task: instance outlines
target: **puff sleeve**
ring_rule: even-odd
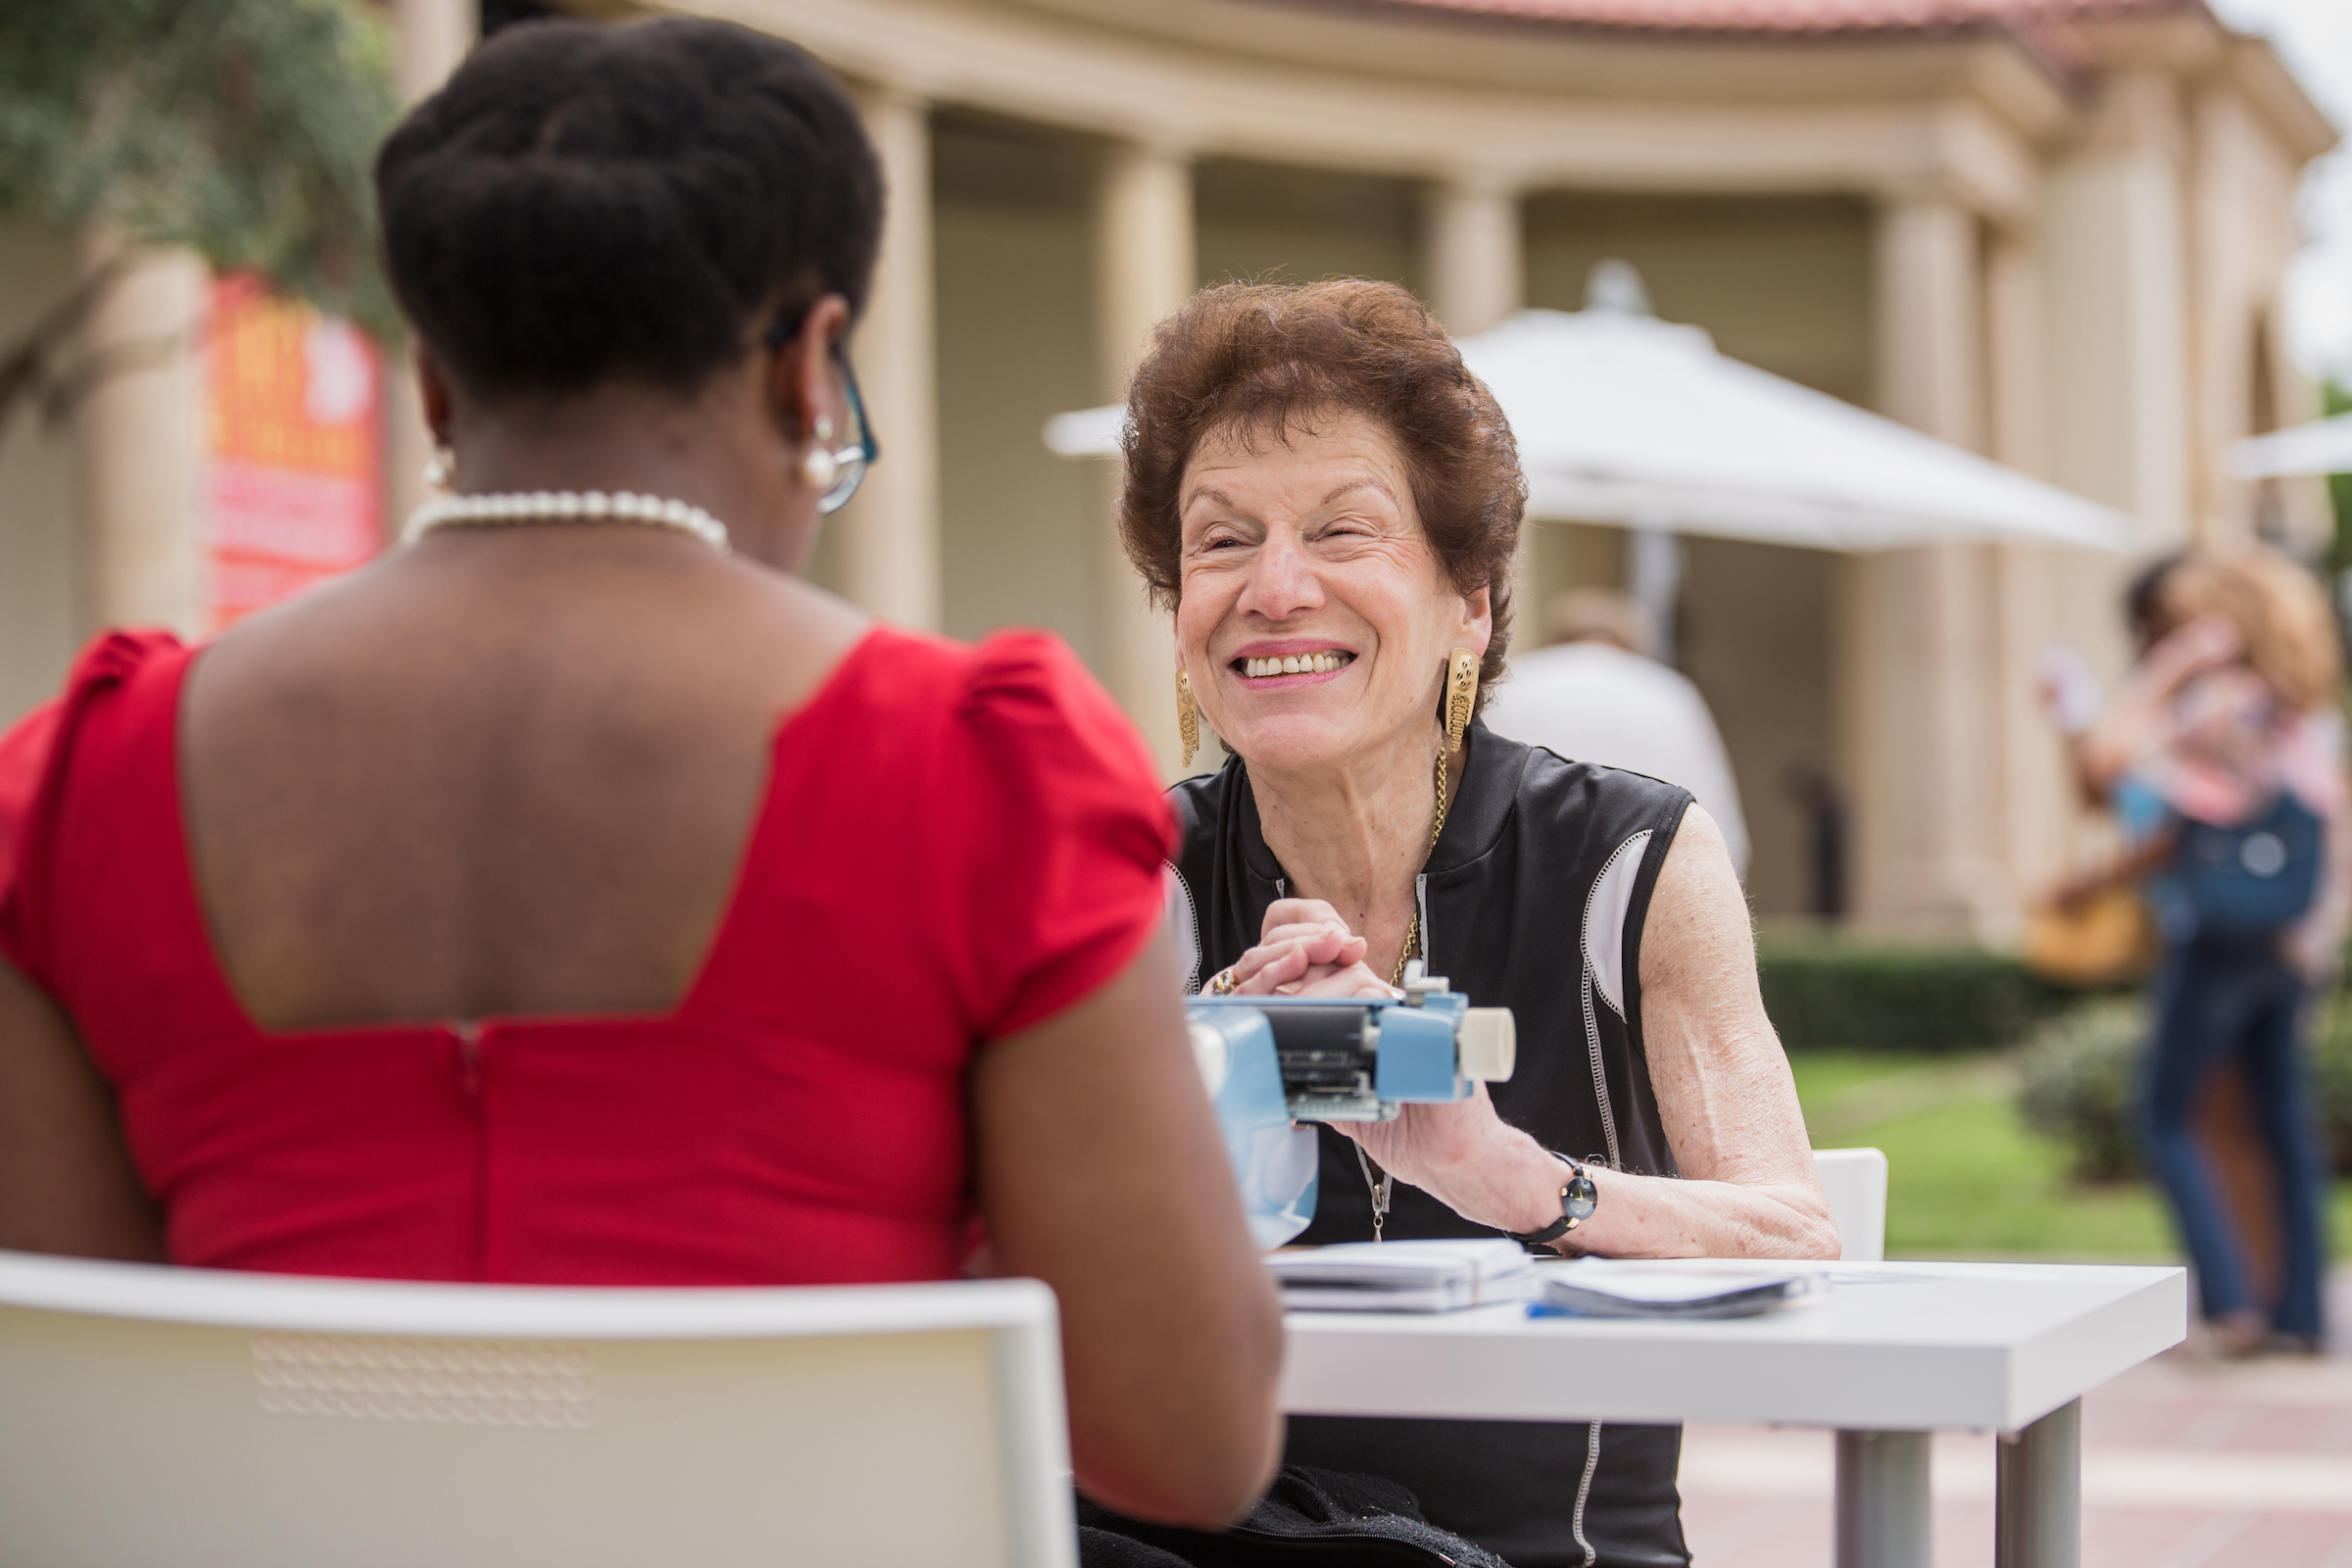
[[[1020,631],[994,636],[975,651],[968,680],[951,723],[949,764],[956,786],[942,793],[935,825],[957,842],[944,847],[959,864],[960,930],[950,942],[974,1033],[982,1040],[1001,1038],[1036,1025],[1092,994],[1130,963],[1164,917],[1163,868],[1173,828],[1152,760],[1130,721],[1058,638]]]
[[[166,632],[114,632],[102,633],[78,654],[60,697],[34,710],[0,736],[0,956],[37,985],[49,986],[49,958],[43,882],[57,815],[63,808],[69,770],[77,738],[98,705],[157,657],[180,651],[179,640]]]

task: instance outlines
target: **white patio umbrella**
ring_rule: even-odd
[[[2344,414],[2237,442],[2231,449],[2231,467],[2239,477],[2256,478],[2352,473],[2352,414]]]
[[[2122,550],[2132,540],[2132,518],[1905,426],[1719,354],[1706,332],[1615,308],[1580,312],[1522,311],[1490,332],[1461,341],[1465,364],[1491,387],[1514,429],[1530,487],[1529,515],[1858,553],[1951,539],[2051,542]],[[1046,445],[1064,456],[1116,455],[1123,409],[1113,406],[1059,416],[1046,424]]]

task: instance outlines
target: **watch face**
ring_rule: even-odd
[[[1597,1193],[1595,1185],[1580,1168],[1568,1184],[1562,1200],[1564,1213],[1571,1219],[1579,1222],[1591,1216],[1596,1208]]]

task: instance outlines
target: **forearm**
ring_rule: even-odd
[[[2121,771],[2112,755],[2094,747],[2091,735],[2085,733],[2063,737],[2062,743],[2068,767],[2076,786],[2079,801],[2084,808],[2095,809],[2106,806],[2114,784]]]
[[[2130,845],[2114,858],[2073,877],[2060,886],[2057,897],[2061,905],[2079,902],[2117,887],[2131,886],[2143,881],[2162,867],[2174,851],[2179,830],[2168,827]]]
[[[1281,1453],[1281,1417],[1273,1396],[1283,1346],[1280,1312],[1231,1184],[1227,1159],[1176,1009],[1173,966],[1160,937],[1117,979],[1043,1025],[986,1048],[973,1069],[975,1181],[999,1271],[1042,1278],[1058,1298],[1074,1466],[1080,1483],[1104,1503],[1142,1517],[1213,1529],[1243,1512],[1261,1492]]]
[[[1599,1200],[1592,1215],[1552,1245],[1564,1253],[1631,1257],[1836,1257],[1838,1248],[1836,1230],[1816,1183],[1724,1180],[1692,1181],[1627,1173],[1587,1165]],[[1500,1124],[1482,1147],[1453,1163],[1426,1173],[1426,1188],[1465,1217],[1517,1235],[1542,1231],[1559,1218],[1567,1166],[1524,1133]]]
[[[62,1009],[4,960],[0,960],[0,1249],[162,1262],[166,1255],[161,1214],[142,1188],[122,1135],[111,1090],[91,1062]]]

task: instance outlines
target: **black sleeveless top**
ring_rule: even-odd
[[[1417,889],[1428,968],[1479,1005],[1507,1005],[1515,1013],[1519,1046],[1514,1078],[1491,1088],[1497,1114],[1549,1149],[1630,1173],[1676,1174],[1642,1054],[1639,974],[1641,933],[1659,870],[1691,796],[1681,788],[1633,773],[1568,760],[1492,733],[1473,724],[1462,781]],[[1649,1568],[1690,1562],[1679,1520],[1679,1427],[1293,1416],[1287,1460],[1389,1478],[1414,1492],[1428,1520],[1487,1547],[1518,1568]],[[1237,758],[1219,773],[1173,788],[1180,842],[1171,896],[1178,962],[1191,992],[1256,942],[1267,906],[1288,892],[1288,877],[1265,843],[1247,774]],[[1353,1144],[1323,1126],[1317,1214],[1301,1245],[1372,1240],[1371,1202]],[[1384,1232],[1389,1238],[1493,1237],[1421,1191],[1398,1182]]]

